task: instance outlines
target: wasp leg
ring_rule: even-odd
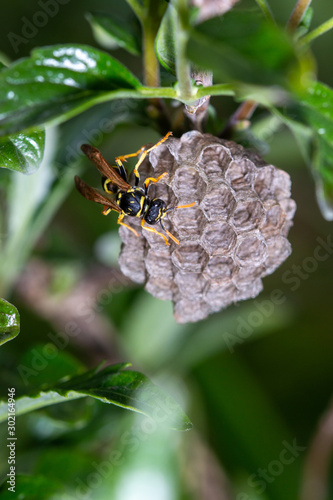
[[[119,173],[123,179],[127,182],[128,176],[127,177],[127,172],[122,162],[119,158],[116,158],[117,166],[118,167],[112,167],[119,171]]]
[[[117,223],[128,228],[130,230],[138,237],[139,235],[135,229],[123,222],[122,221],[123,217],[124,219],[125,214],[120,214],[117,220]]]
[[[147,194],[148,187],[150,183],[151,182],[155,183],[159,181],[161,179],[168,175],[168,173],[166,172],[162,174],[157,178],[150,177],[145,180],[144,184],[146,192]]]
[[[162,228],[175,243],[179,245],[179,240],[172,235],[165,227],[162,221],[163,220],[160,220],[160,224]]]
[[[134,170],[134,174],[137,178],[139,175],[138,170],[140,166],[146,157],[149,152],[156,148],[160,145],[171,135],[172,135],[172,132],[168,132],[164,137],[153,146],[146,150],[144,150],[140,158],[135,166]]]
[[[166,237],[161,233],[156,230],[155,228],[151,227],[144,226],[144,219],[142,219],[141,224],[142,228],[148,231],[152,232],[161,236],[164,240],[167,246],[169,246],[169,242],[168,242]]]
[[[112,208],[111,208],[107,206],[105,206],[103,212],[102,210],[102,214],[106,216],[107,215],[112,211]]]
[[[142,146],[138,151],[134,153],[121,156],[117,157],[116,158],[115,160],[119,168],[119,170],[126,172],[124,167],[122,163],[123,161],[127,161],[127,158],[138,156],[140,153],[144,151],[144,146]],[[140,177],[138,173],[139,172],[134,172],[135,174],[136,179],[135,180],[135,187],[137,187],[139,183]],[[127,181],[127,176],[126,179]]]

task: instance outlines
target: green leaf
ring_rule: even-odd
[[[296,34],[297,38],[299,38],[303,36],[309,31],[311,24],[313,16],[313,9],[310,5],[306,10],[304,15],[302,18],[297,30]]]
[[[86,16],[92,28],[94,36],[100,45],[108,49],[112,49],[120,47],[135,55],[141,54],[141,36],[139,24],[134,19],[130,20],[125,20],[110,13],[94,12],[89,12]]]
[[[105,97],[111,91],[140,88],[140,83],[126,67],[106,53],[88,46],[78,45],[59,45],[35,49],[32,53],[30,58],[23,58],[0,72],[0,135],[8,135],[30,127],[46,123],[60,123],[86,109]]]
[[[329,220],[333,220],[333,90],[327,86],[319,82],[313,82],[307,89],[306,93],[300,97],[301,107],[306,121],[312,130],[314,135],[315,149],[312,162],[312,166],[316,183],[317,200],[325,219]]]
[[[177,14],[176,10],[172,4],[169,5],[164,15],[155,40],[155,50],[159,61],[165,69],[174,75],[176,74],[176,58],[175,54],[176,50],[175,41],[176,39],[175,34],[177,22]]]
[[[266,20],[261,12],[256,10],[242,11],[232,10],[222,16],[216,17],[194,27],[191,32],[188,47],[188,56],[193,62],[202,67],[212,69],[217,77],[226,80],[232,79],[250,83],[271,84],[275,85],[286,83],[289,72],[296,64],[296,59],[291,40],[285,32],[277,26]]]
[[[0,167],[21,172],[25,174],[32,174],[39,166],[43,157],[45,141],[45,130],[36,130],[29,133],[21,133],[10,136],[4,140],[0,141]]]
[[[0,345],[1,345],[15,338],[19,334],[20,328],[19,313],[15,306],[3,299],[0,299]]]
[[[42,407],[86,396],[90,396],[103,402],[113,404],[148,416],[160,423],[176,430],[188,430],[193,426],[176,401],[161,390],[144,375],[136,371],[124,370],[128,365],[127,363],[116,364],[100,370],[96,369],[43,389],[31,396],[24,396],[16,400],[16,416]],[[0,421],[7,419],[7,402],[0,402]]]
[[[0,487],[0,495],[2,500],[12,500],[13,498],[25,500],[55,500],[55,498],[61,498],[57,495],[66,496],[63,483],[59,480],[55,480],[49,477],[45,477],[40,475],[35,475],[33,476],[20,474],[15,477],[15,487],[14,492],[8,489],[11,485],[6,481],[10,479],[7,477],[3,484]]]

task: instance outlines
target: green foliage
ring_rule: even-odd
[[[156,471],[170,489],[170,498],[192,498],[181,469],[201,470],[206,456],[208,473],[222,462],[239,497],[278,500],[296,497],[306,452],[264,485],[261,493],[250,483],[256,472],[272,468],[284,450],[284,441],[306,444],[331,392],[329,320],[330,261],[318,258],[315,289],[291,296],[299,279],[292,271],[302,268],[301,257],[310,268],[309,248],[328,227],[313,215],[307,189],[303,192],[304,172],[291,171],[305,236],[295,227],[294,246],[303,248],[279,276],[267,277],[268,287],[284,288],[286,302],[265,315],[268,297],[238,305],[195,325],[176,325],[169,305],[126,283],[103,290],[93,283],[94,265],[101,282],[111,269],[100,266],[95,241],[108,231],[110,248],[119,244],[110,218],[99,217],[99,208],[77,204],[77,196],[70,196],[74,175],[84,168],[79,146],[86,141],[101,149],[106,158],[133,151],[172,129],[176,137],[189,128],[181,108],[160,99],[171,99],[188,104],[212,95],[208,120],[192,124],[219,135],[240,102],[251,99],[261,106],[250,123],[245,116],[243,133],[231,126],[230,137],[246,145],[262,147],[267,152],[275,147],[291,170],[298,161],[294,149],[287,147],[291,130],[302,154],[313,170],[319,204],[326,220],[333,220],[333,89],[314,80],[315,64],[308,47],[311,41],[333,27],[332,19],[309,33],[313,10],[308,8],[299,26],[289,35],[275,20],[266,0],[256,0],[261,10],[244,10],[242,2],[223,15],[198,23],[198,9],[188,8],[184,0],[126,0],[140,22],[116,17],[112,11],[86,14],[97,42],[109,49],[119,48],[120,62],[106,52],[88,46],[90,33],[81,43],[33,48],[31,56],[19,59],[6,67],[0,63],[0,166],[16,172],[0,170],[1,294],[8,296],[13,290],[15,303],[19,303],[23,334],[13,343],[19,331],[19,311],[4,299],[0,300],[0,344],[0,368],[2,379],[17,388],[16,411],[21,434],[17,473],[24,463],[25,476],[16,476],[16,495],[37,500],[69,494],[92,470],[92,464],[103,463],[115,452],[122,458],[90,498],[122,498],[119,492],[144,470]],[[81,327],[79,336],[57,352],[42,370],[36,366],[46,347],[57,348],[47,340],[49,328],[59,340],[70,313]],[[25,264],[32,255],[43,263],[46,281],[51,283],[38,295],[39,280],[32,279],[29,290],[24,290]],[[191,423],[178,404],[140,371],[169,386],[180,400],[189,396],[196,431],[184,436],[171,430],[190,430]],[[95,356],[104,357],[106,343],[113,359],[130,359],[141,371],[129,370],[123,363],[82,373],[83,366],[96,364]],[[207,67],[213,71],[213,85],[195,86],[193,77]],[[33,370],[26,395],[18,363]],[[64,25],[73,23],[73,40],[89,27],[68,17]],[[155,432],[142,431],[142,414],[156,419]],[[170,76],[166,87],[159,87],[157,59]],[[14,498],[5,482],[0,490],[1,498]],[[0,404],[1,421],[7,421],[7,400]],[[97,180],[91,167],[86,173],[92,184]],[[310,409],[310,419],[299,419],[299,414]],[[49,44],[48,29],[38,34]],[[132,56],[143,54],[143,68]],[[254,328],[248,325],[259,318],[262,322]],[[47,129],[44,159],[44,125]],[[112,409],[95,401],[113,404]]]
[[[196,26],[191,30],[188,46],[188,56],[197,65],[206,68],[212,69],[216,77],[226,80],[238,80],[242,82],[262,84],[286,84],[288,75],[291,69],[297,61],[291,40],[286,33],[271,22],[267,22],[260,12],[253,10],[247,12],[243,11],[232,10],[224,15],[211,19]]]
[[[66,120],[91,106],[93,101],[111,91],[138,88],[140,83],[127,68],[106,53],[90,47],[77,45],[59,45],[33,50],[30,58],[22,59],[0,72],[0,99],[3,103],[0,115],[0,135],[12,134],[20,130],[47,123],[59,123]]]
[[[87,18],[92,27],[95,38],[101,46],[111,49],[120,47],[135,55],[140,55],[142,50],[141,48],[140,27],[134,20],[131,21],[125,20],[112,14],[97,12],[91,12],[87,14]]]
[[[314,142],[314,148],[312,164],[317,186],[316,190],[319,204],[323,214],[327,220],[333,220],[333,90],[327,86],[319,82],[313,82],[307,89],[306,93],[302,96],[300,101],[303,113],[306,121],[313,132]]]
[[[14,135],[2,140],[0,143],[0,167],[6,168],[27,174],[33,173],[39,166],[42,160],[44,151],[45,135],[44,130],[35,130],[37,131],[32,131],[28,134],[22,133]]]
[[[57,480],[51,479],[40,475],[28,476],[19,474],[16,478],[16,484],[14,489],[12,492],[7,488],[11,485],[5,481],[0,488],[1,498],[5,500],[13,499],[13,493],[18,498],[33,500],[53,500],[57,494],[63,490],[63,486],[60,478]]]
[[[12,340],[19,334],[20,328],[20,324],[19,315],[18,311],[15,306],[3,299],[0,299],[0,345]]]
[[[138,412],[155,419],[159,424],[167,426],[176,430],[189,430],[192,424],[176,402],[154,384],[144,375],[138,372],[124,369],[128,367],[128,363],[115,364],[102,369],[93,370],[65,381],[61,381],[49,387],[45,387],[31,396],[22,396],[16,402],[16,415],[20,415],[42,407],[76,399],[86,396],[90,396],[103,402],[108,403]],[[7,402],[0,402],[0,421],[7,419]]]
[[[168,71],[174,75],[176,74],[176,43],[175,36],[177,17],[177,12],[173,5],[169,4],[166,12],[163,17],[155,42],[155,48],[157,56],[159,61],[164,67]]]

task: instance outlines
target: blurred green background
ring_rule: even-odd
[[[49,150],[56,143],[57,174],[64,180],[59,189],[59,207],[49,221],[45,215],[45,227],[18,277],[12,292],[6,298],[16,305],[21,314],[21,333],[15,340],[4,345],[0,351],[1,395],[5,396],[8,385],[16,387],[18,392],[27,390],[17,366],[34,366],[35,373],[28,377],[29,388],[74,372],[81,363],[91,368],[104,359],[113,362],[128,361],[172,394],[182,405],[194,424],[194,430],[184,434],[171,431],[151,430],[143,418],[130,415],[124,410],[88,401],[68,404],[20,417],[17,421],[17,472],[43,477],[67,498],[80,498],[151,499],[277,499],[290,500],[298,497],[311,440],[332,397],[333,343],[331,320],[333,271],[332,254],[313,271],[307,272],[307,257],[313,257],[319,238],[332,240],[332,224],[323,219],[316,204],[314,184],[290,133],[283,127],[271,138],[265,160],[290,173],[297,211],[289,237],[293,250],[292,255],[274,274],[264,279],[264,290],[256,300],[240,303],[195,325],[177,325],[173,319],[171,305],[154,299],[142,289],[124,280],[117,270],[117,256],[120,246],[115,217],[101,217],[100,207],[84,202],[73,189],[67,194],[71,179],[88,165],[81,158],[67,170],[66,161],[82,142],[88,142],[102,117],[111,117],[114,108],[107,104],[79,116],[49,134]],[[36,46],[75,42],[97,46],[85,17],[87,10],[100,10],[126,16],[129,10],[125,2],[94,0],[69,1],[59,7],[59,12],[15,53],[8,38],[9,31],[21,35],[23,24],[41,9],[40,2],[16,0],[5,5],[0,22],[0,48],[10,61],[25,56]],[[0,182],[4,192],[23,194],[10,202],[16,206],[16,217],[23,221],[33,203],[31,197],[41,195],[39,186],[56,182],[52,168],[44,166],[30,178],[0,170]],[[146,124],[141,126],[115,121],[111,130],[102,136],[98,146],[108,158],[134,151],[143,144],[156,141],[160,135]],[[277,288],[287,299],[231,350],[225,340]],[[43,367],[36,362],[37,354],[60,333],[79,307],[82,332]],[[331,32],[313,42],[313,49],[318,65],[318,79],[333,86],[333,70],[330,58],[333,36]],[[313,2],[315,27],[333,15],[332,0]],[[226,120],[238,105],[230,98],[213,98],[212,102],[222,120]],[[277,19],[285,24],[294,4],[290,1],[272,0],[270,4]],[[121,457],[110,473],[100,474],[91,480],[87,479],[115,450]],[[119,49],[111,52],[141,78],[140,60]],[[279,465],[281,452],[295,441],[302,449],[291,463]],[[294,273],[294,266],[301,266],[305,275],[295,287],[283,277],[287,271]],[[86,168],[85,179],[93,185],[98,179],[93,169]],[[6,452],[5,448],[1,452],[1,478],[7,473]],[[26,241],[18,238],[17,245],[24,254]],[[127,103],[122,103],[124,114],[133,112]],[[7,438],[4,424],[0,429],[1,440]],[[263,469],[267,471],[268,479],[262,479]],[[258,108],[255,118],[264,112]]]

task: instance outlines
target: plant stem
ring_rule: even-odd
[[[177,26],[175,39],[176,53],[176,72],[178,83],[178,98],[185,101],[192,99],[192,87],[190,73],[190,65],[186,57],[186,50],[188,39],[188,22],[187,15],[188,9],[187,0],[174,0],[174,5],[177,11]]]
[[[144,80],[145,85],[152,87],[158,87],[160,82],[159,71],[159,64],[155,53],[154,46],[155,39],[157,31],[149,18],[143,25],[143,58]]]
[[[306,45],[313,41],[316,38],[320,36],[328,31],[333,28],[333,17],[328,20],[312,31],[302,38],[301,41],[302,44]]]
[[[248,100],[243,102],[229,120],[221,134],[222,136],[229,135],[233,127],[240,121],[245,120],[251,117],[257,106],[256,102],[252,100]],[[304,15],[306,10],[310,4],[312,0],[298,0],[294,9],[290,17],[286,27],[287,30],[292,33],[295,32]],[[266,0],[256,0],[259,5],[263,8],[263,6],[268,11],[268,5],[266,4]]]
[[[304,463],[303,483],[300,496],[301,500],[312,500],[314,497],[317,500],[325,500],[329,498],[330,470],[330,465],[332,457],[333,445],[333,405],[331,404],[330,408],[324,413],[319,422],[318,428],[308,448]]]
[[[272,12],[270,8],[270,7],[266,1],[267,0],[256,0],[256,2],[261,9],[267,20],[275,22]]]
[[[235,85],[231,84],[216,84],[211,86],[203,87],[198,87],[194,97],[197,99],[197,98],[201,98],[206,96],[215,95],[234,96],[236,92],[236,88]]]
[[[298,0],[290,17],[287,24],[287,31],[294,33],[298,27],[305,13],[311,2],[311,0]]]
[[[223,130],[221,134],[224,137],[229,137],[232,130],[238,123],[245,120],[250,119],[257,106],[257,102],[250,100],[246,100],[239,106],[234,114],[230,118],[228,122]]]

